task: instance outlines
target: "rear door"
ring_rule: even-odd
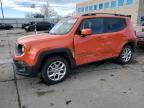
[[[121,18],[104,18],[105,31],[103,32],[105,32],[104,37],[105,37],[104,41],[105,39],[105,45],[106,53],[107,55],[105,56],[109,57],[118,56],[120,52],[121,48],[121,47],[127,39],[125,34],[126,30],[125,27],[126,29],[126,24],[125,19]]]

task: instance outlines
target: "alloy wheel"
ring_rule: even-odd
[[[47,70],[47,74],[50,79],[54,81],[58,81],[62,79],[66,74],[66,64],[60,61],[54,61],[56,62],[52,62],[49,66]]]
[[[123,51],[122,53],[122,57],[121,57],[124,62],[126,62],[130,61],[130,60],[132,56],[132,52],[130,48],[126,47]]]

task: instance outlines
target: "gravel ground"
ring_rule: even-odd
[[[19,29],[13,29],[15,30],[4,31],[0,31],[0,108],[144,108],[144,65],[143,67],[144,61],[144,49],[140,49],[138,48],[134,56],[135,56],[134,60],[129,64],[123,66],[116,63],[110,60],[108,61],[98,62],[78,67],[77,69],[72,70],[72,74],[63,82],[52,86],[46,86],[43,82],[39,77],[35,78],[29,78],[15,75],[15,69],[13,65],[12,56],[11,58],[11,53],[15,45],[16,39],[23,36],[23,35],[34,34],[33,32],[27,33],[23,30]]]

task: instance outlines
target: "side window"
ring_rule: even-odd
[[[45,22],[41,22],[37,25],[40,27],[44,27],[45,26]]]
[[[40,22],[38,22],[37,25],[38,26],[42,23]]]
[[[107,33],[112,32],[116,32],[120,31],[126,27],[126,23],[124,19],[120,18],[106,18],[104,19],[105,31]]]
[[[45,22],[44,21],[43,26],[44,26],[48,27],[49,23]]]
[[[81,31],[83,29],[88,28],[92,29],[92,33],[95,34],[99,34],[103,33],[104,29],[103,22],[103,18],[98,18],[94,19],[88,19],[84,20],[80,26],[79,31]]]

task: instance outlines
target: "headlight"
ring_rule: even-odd
[[[26,52],[25,51],[25,47],[23,45],[21,48],[22,53]]]
[[[16,46],[16,51],[17,55],[21,55],[25,52],[25,48],[24,45],[18,44]]]

